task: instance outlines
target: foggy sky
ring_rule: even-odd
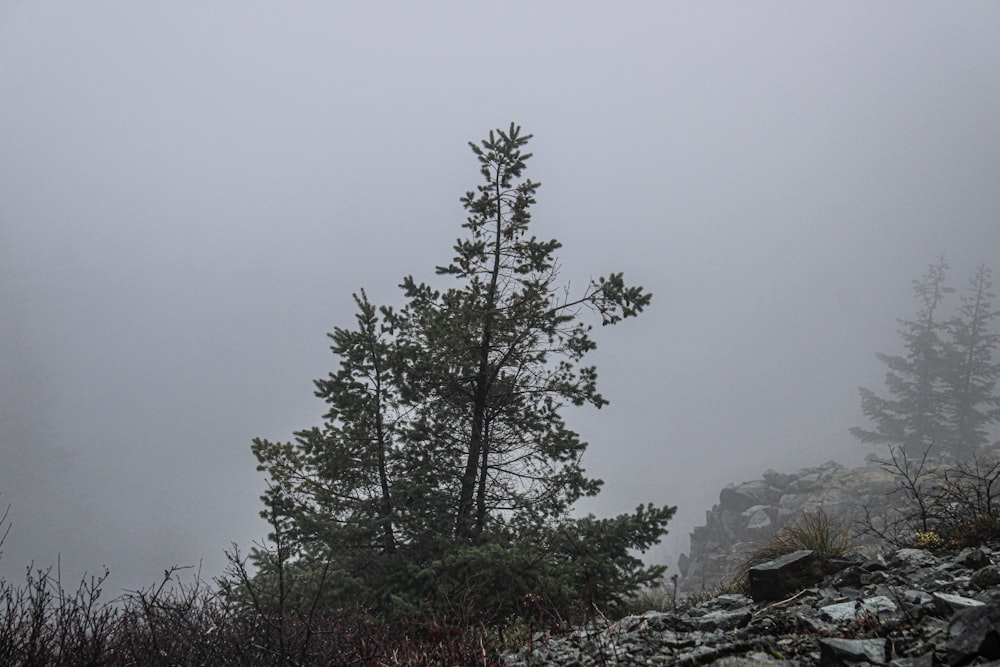
[[[873,353],[898,351],[897,320],[916,313],[910,282],[944,252],[958,288],[983,261],[1000,273],[1000,5],[994,2],[754,3],[479,3],[37,2],[8,0],[0,7],[0,505],[10,503],[14,527],[3,548],[0,575],[19,580],[28,564],[62,563],[64,575],[110,567],[112,588],[149,586],[169,566],[201,563],[204,576],[219,575],[229,542],[247,546],[267,532],[257,515],[263,482],[249,448],[253,436],[282,440],[321,421],[312,381],[335,368],[325,333],[353,322],[351,293],[363,287],[374,302],[398,305],[403,275],[433,280],[433,267],[447,262],[465,215],[457,199],[479,182],[478,165],[466,144],[514,121],[534,135],[527,175],[541,183],[532,233],[562,241],[563,276],[574,285],[619,269],[655,295],[642,317],[596,333],[600,387],[611,406],[570,414],[570,424],[591,444],[584,462],[606,489],[579,509],[609,516],[648,501],[680,505],[666,541],[651,556],[672,563],[724,484],[834,459],[855,464],[869,451],[846,432],[861,422],[857,386],[880,388],[884,372]]]

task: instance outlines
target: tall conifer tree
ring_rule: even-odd
[[[576,295],[558,281],[557,240],[539,240],[528,232],[538,183],[522,177],[530,154],[523,151],[530,138],[514,124],[470,145],[478,161],[483,182],[460,199],[468,215],[450,263],[437,268],[442,290],[408,276],[401,285],[406,302],[398,311],[373,306],[362,291],[355,330],[335,329],[330,338],[341,368],[316,384],[318,394],[329,406],[323,426],[299,432],[294,443],[254,442],[254,455],[281,495],[297,546],[298,568],[310,573],[309,560],[335,563],[331,587],[361,605],[394,614],[433,607],[436,614],[457,598],[499,614],[517,611],[519,595],[538,594],[561,611],[589,596],[588,604],[608,605],[663,574],[662,566],[646,567],[635,555],[661,538],[675,508],[647,505],[611,520],[574,519],[569,512],[579,498],[598,493],[601,481],[587,477],[580,461],[587,445],[566,425],[561,412],[567,405],[600,407],[607,402],[596,390],[597,369],[581,362],[594,347],[588,313],[606,326],[640,314],[652,297],[640,287],[627,285],[619,272],[597,279]]]

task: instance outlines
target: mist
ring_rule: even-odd
[[[149,586],[171,565],[199,565],[205,578],[222,573],[226,546],[262,539],[268,530],[257,515],[264,481],[249,448],[253,436],[282,440],[320,421],[323,410],[311,383],[335,367],[325,333],[353,322],[352,292],[364,288],[373,302],[399,305],[402,276],[433,280],[433,267],[447,262],[465,215],[457,199],[478,182],[478,165],[466,144],[514,121],[534,136],[527,176],[541,182],[532,233],[562,241],[563,278],[573,286],[616,270],[655,295],[642,317],[596,333],[600,387],[610,406],[570,413],[568,422],[590,444],[584,464],[606,487],[578,510],[609,516],[648,501],[680,506],[667,538],[649,557],[671,565],[724,484],[835,459],[850,465],[872,451],[852,439],[847,428],[861,423],[857,386],[880,388],[884,372],[873,353],[899,351],[898,322],[916,311],[910,282],[943,252],[952,266],[950,283],[961,289],[978,263],[1000,270],[1000,7],[992,2],[766,3],[448,3],[60,2],[11,1],[0,8],[0,507],[11,507],[0,575],[17,581],[28,565],[60,564],[66,578],[108,566],[113,589]]]

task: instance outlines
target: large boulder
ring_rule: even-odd
[[[751,597],[757,602],[766,601],[781,600],[822,580],[825,575],[824,563],[819,554],[810,550],[800,550],[770,561],[752,567],[749,571],[749,581]]]

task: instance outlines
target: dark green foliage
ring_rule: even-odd
[[[633,555],[658,541],[675,509],[650,505],[614,519],[570,518],[575,501],[597,493],[602,482],[586,476],[580,461],[587,445],[566,424],[561,413],[567,405],[600,407],[608,402],[597,392],[596,369],[581,362],[595,346],[585,316],[589,311],[605,326],[639,314],[651,300],[641,287],[626,285],[621,272],[593,280],[579,296],[558,282],[557,240],[542,241],[528,234],[538,184],[522,176],[530,155],[523,150],[530,138],[513,125],[472,146],[484,182],[460,199],[468,215],[450,263],[436,268],[442,287],[404,277],[402,308],[375,307],[361,291],[354,329],[336,328],[329,336],[340,368],[315,384],[328,407],[322,426],[296,433],[294,443],[254,440],[254,452],[272,485],[265,514],[275,528],[275,551],[256,551],[261,586],[276,587],[280,570],[294,572],[303,589],[284,599],[291,605],[323,604],[364,609],[393,620],[432,615],[497,622],[524,610],[524,596],[537,596],[555,616],[611,607],[638,587],[659,578],[663,568],[645,566]],[[324,591],[314,591],[323,572]]]
[[[898,445],[917,457],[934,445],[938,451],[965,460],[988,442],[989,426],[1000,421],[1000,397],[995,393],[1000,371],[1000,360],[995,359],[1000,337],[995,327],[999,312],[991,308],[990,270],[984,266],[979,267],[955,315],[949,318],[945,312],[946,296],[956,290],[947,285],[946,276],[949,266],[942,256],[920,280],[912,281],[920,307],[916,320],[900,320],[904,355],[876,354],[887,367],[885,383],[889,396],[881,396],[866,388],[860,388],[862,413],[873,423],[871,428],[853,427],[850,432],[864,443]]]

